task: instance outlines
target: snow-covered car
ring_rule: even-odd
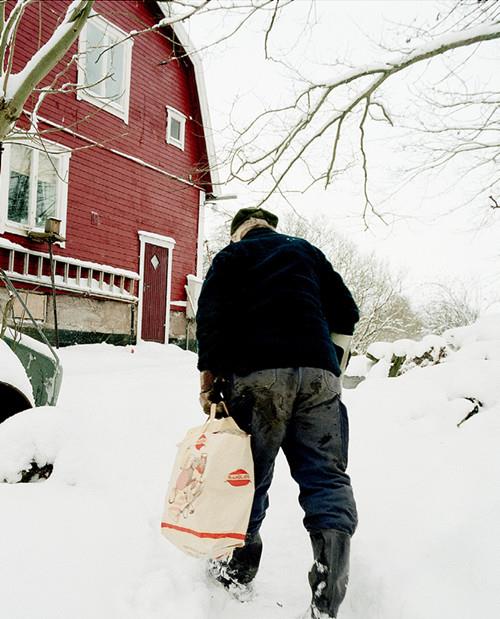
[[[27,318],[40,337],[42,341],[32,338],[12,327],[2,326],[0,333],[0,423],[9,417],[19,412],[35,406],[56,405],[62,379],[62,369],[57,355],[31,314],[4,271],[0,269],[0,279],[8,290],[11,297],[16,299],[24,308]]]
[[[13,414],[34,406],[33,391],[25,369],[19,359],[4,340],[0,340],[0,422]]]

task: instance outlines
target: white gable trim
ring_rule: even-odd
[[[218,174],[215,145],[214,145],[212,124],[209,110],[206,86],[201,58],[197,52],[186,31],[181,23],[170,24],[192,63],[194,68],[196,84],[202,118],[202,122],[204,130],[208,161],[213,188],[216,194],[216,186],[220,185]],[[163,2],[157,0],[157,5],[166,17],[171,17],[168,9]]]

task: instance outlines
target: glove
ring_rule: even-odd
[[[223,399],[224,398],[223,391],[225,383],[225,379],[221,377],[215,376],[210,370],[205,370],[200,373],[200,394],[199,398],[200,404],[204,412],[208,415],[210,414],[211,405],[216,403],[216,417],[220,417],[227,416],[227,408]]]

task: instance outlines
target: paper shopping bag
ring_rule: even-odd
[[[204,425],[191,429],[178,447],[178,451],[165,500],[164,513],[161,526],[163,535],[182,550],[194,556],[217,558],[230,556],[234,548],[244,545],[254,494],[254,471],[249,435],[241,430],[230,416],[216,420],[214,404],[209,419]]]

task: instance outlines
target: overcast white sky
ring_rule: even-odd
[[[411,115],[418,102],[413,93],[423,84],[435,83],[443,76],[443,64],[434,64],[418,67],[394,80],[384,94],[396,121],[397,129],[379,126],[370,133],[368,148],[373,196],[382,211],[397,215],[388,219],[392,225],[382,225],[373,217],[367,231],[359,214],[363,207],[359,170],[345,176],[335,186],[325,190],[319,187],[303,195],[294,194],[287,196],[296,210],[308,218],[324,213],[338,230],[367,251],[374,250],[395,268],[405,271],[405,290],[417,300],[423,283],[458,279],[476,288],[484,306],[500,297],[500,212],[493,212],[485,199],[463,206],[466,196],[476,190],[475,182],[457,184],[464,169],[457,168],[417,179],[387,199],[402,178],[398,170],[405,163],[404,134],[405,115]],[[439,9],[446,10],[450,3],[406,0],[382,1],[355,1],[318,0],[314,12],[309,14],[309,0],[298,0],[283,12],[270,37],[270,49],[274,55],[308,76],[330,76],[343,69],[333,66],[338,58],[356,64],[365,64],[386,58],[377,46],[378,42],[390,43],[399,40],[400,24],[421,23],[435,19]],[[204,52],[203,57],[212,120],[215,130],[217,147],[221,152],[231,135],[227,130],[228,119],[241,125],[258,111],[291,97],[297,87],[289,73],[278,63],[265,60],[262,30],[264,21],[255,20],[229,40]],[[482,46],[474,55],[464,75],[465,79],[492,87],[493,73],[498,76],[499,44],[494,42]],[[231,21],[218,19],[190,26],[190,36],[196,44],[204,43],[229,26]],[[222,193],[238,193],[238,201],[223,204],[230,211],[254,204],[260,195],[257,187],[233,186],[223,188]],[[290,209],[277,196],[266,207],[281,214]]]

